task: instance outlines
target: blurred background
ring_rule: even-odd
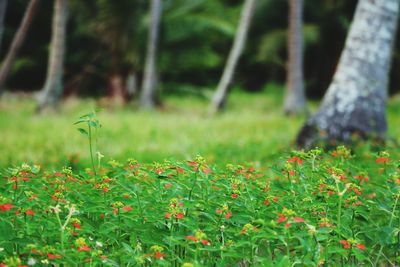
[[[51,41],[54,1],[40,1],[25,39],[12,66],[0,107],[0,129],[3,140],[0,145],[2,166],[27,161],[47,165],[86,164],[88,157],[85,147],[87,141],[81,137],[72,124],[78,115],[100,106],[108,110],[98,114],[103,126],[99,135],[99,150],[109,158],[123,159],[130,156],[149,162],[170,157],[185,159],[201,153],[210,160],[219,160],[223,163],[250,161],[261,165],[274,154],[289,148],[305,116],[284,117],[282,105],[286,81],[288,55],[287,50],[289,4],[284,0],[259,0],[254,12],[244,51],[239,60],[232,83],[232,92],[227,112],[211,119],[206,112],[209,101],[221,77],[238,25],[244,0],[163,0],[159,29],[156,63],[157,69],[157,96],[160,103],[158,111],[142,111],[138,109],[138,99],[144,74],[149,31],[152,19],[149,0],[69,0],[64,63],[62,96],[64,103],[60,111],[43,115],[35,115],[35,94],[41,90],[46,79]],[[304,77],[305,91],[312,111],[328,87],[338,62],[357,2],[356,0],[305,0],[303,11]],[[0,58],[4,59],[30,1],[26,0],[9,0],[5,9],[4,28],[0,49]],[[397,41],[394,51],[390,79],[390,96],[398,94],[400,79],[400,43]],[[393,122],[399,109],[397,100],[388,104],[391,111],[389,117]],[[122,93],[123,104],[115,107],[106,99]],[[397,129],[390,128],[390,134],[397,135]]]

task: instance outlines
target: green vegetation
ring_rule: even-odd
[[[282,159],[264,173],[249,165],[228,165],[224,168],[215,168],[198,155],[194,160],[179,162],[166,161],[152,164],[142,164],[133,159],[123,162],[111,161],[99,169],[97,174],[90,169],[74,172],[68,168],[57,171],[41,171],[38,167],[26,165],[10,169],[4,173],[0,183],[0,232],[3,239],[0,243],[0,261],[6,266],[21,266],[27,264],[64,264],[74,266],[230,266],[240,265],[263,266],[315,266],[324,264],[328,266],[393,265],[400,260],[398,252],[400,180],[397,159],[384,152],[377,155],[370,154],[360,158],[342,146],[327,154],[318,149],[281,155]]]
[[[105,156],[104,161],[112,159],[123,161],[127,158],[135,158],[142,162],[150,163],[167,159],[185,160],[199,154],[203,155],[208,161],[220,164],[251,162],[261,166],[269,166],[268,161],[279,157],[279,152],[291,150],[291,144],[304,118],[300,117],[285,118],[280,107],[281,99],[281,88],[276,86],[268,86],[263,93],[247,94],[237,91],[231,92],[229,110],[216,117],[209,117],[207,113],[208,101],[204,98],[192,96],[167,96],[165,108],[160,112],[147,112],[136,110],[130,107],[99,111],[98,116],[103,127],[99,129],[98,149]],[[92,100],[65,102],[59,114],[34,115],[35,102],[29,100],[9,99],[0,105],[0,126],[2,139],[0,143],[0,167],[6,167],[24,162],[38,164],[47,167],[61,166],[86,167],[90,166],[90,156],[87,150],[87,140],[80,135],[73,124],[79,116],[95,109],[101,105]],[[400,99],[392,99],[388,105],[389,136],[397,138],[400,134],[400,129],[395,126],[400,124],[400,119],[397,115],[400,111]]]

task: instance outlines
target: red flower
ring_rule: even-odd
[[[216,213],[222,213],[222,210],[218,209],[217,208]]]
[[[26,210],[25,213],[27,215],[33,216],[35,213],[34,211],[29,209],[30,210]]]
[[[208,174],[212,172],[212,170],[208,168],[205,168],[203,171],[204,174]]]
[[[112,213],[113,212],[115,214],[119,213],[118,212],[118,209],[113,209]]]
[[[275,202],[279,202],[278,201],[280,197],[278,196],[274,196],[272,200]]]
[[[236,193],[232,193],[232,199],[236,199],[238,196]]]
[[[224,215],[226,219],[230,219],[231,218],[233,214],[230,212],[228,212]]]
[[[49,259],[60,259],[61,257],[61,255],[54,254],[50,253],[47,254],[47,255]]]
[[[104,261],[108,258],[104,255],[101,255],[100,258]]]
[[[366,248],[364,244],[357,244],[355,245],[358,249],[362,250],[366,250],[364,249]]]
[[[6,211],[14,207],[13,204],[2,204],[4,205],[0,205],[0,210],[5,211]]]
[[[295,174],[295,170],[290,170],[289,173],[290,176],[294,176]]]
[[[104,187],[103,190],[106,194],[109,190],[109,188],[108,187]]]
[[[282,216],[280,216],[277,220],[279,223],[282,222],[286,221],[288,219],[286,217]]]
[[[74,223],[73,226],[77,229],[81,229],[81,225],[77,223]]]
[[[290,223],[286,223],[285,226],[286,230],[287,229],[290,227]]]
[[[207,240],[201,240],[201,243],[204,245],[210,245],[210,242]]]
[[[303,164],[303,160],[300,158],[296,156],[293,157],[288,159],[287,162],[289,163],[291,163],[298,162],[296,163],[300,165]]]
[[[304,219],[300,217],[295,217],[292,219],[296,222],[304,222]]]
[[[173,185],[169,183],[167,184],[166,184],[163,186],[167,189],[168,189]]]
[[[86,246],[88,245],[84,245],[82,246],[77,248],[78,251],[90,251],[91,250],[90,247]]]
[[[163,257],[167,255],[160,252],[158,250],[155,254],[156,259],[158,259],[158,260],[163,258]]]
[[[268,200],[264,200],[263,203],[263,205],[269,205],[270,203],[270,201]]]
[[[122,209],[126,211],[132,211],[133,209],[129,206],[124,206]]]
[[[183,219],[184,218],[184,214],[182,213],[178,213],[174,215],[174,218],[179,219]]]
[[[389,162],[389,158],[384,157],[380,157],[376,159],[376,163],[381,164],[381,163],[385,163]]]
[[[165,213],[163,217],[165,218],[169,218],[173,215],[169,213],[166,213],[166,215]]]
[[[187,240],[195,242],[199,241],[198,240],[195,236],[190,236],[192,235],[184,237],[187,239],[185,240]]]
[[[350,244],[347,240],[341,240],[340,242],[343,246],[344,247],[342,248],[349,249],[351,245]]]

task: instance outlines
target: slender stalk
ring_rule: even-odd
[[[96,174],[94,175],[97,175],[95,166],[94,161],[93,155],[92,140],[92,135],[90,123],[88,123],[89,133],[89,145],[90,153],[91,161],[94,173]]]
[[[393,220],[394,218],[394,214],[396,210],[397,204],[399,200],[400,196],[400,193],[398,193],[396,197],[396,199],[391,213],[391,217],[389,223],[389,227],[393,226],[392,225]],[[373,266],[377,266],[377,265],[379,262],[380,257],[382,254],[382,250],[383,252],[384,245],[382,245],[378,253],[378,255]]]

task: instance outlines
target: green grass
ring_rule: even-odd
[[[221,164],[251,162],[261,166],[267,165],[267,161],[274,158],[283,151],[290,150],[297,132],[304,120],[304,117],[284,117],[281,107],[282,100],[281,87],[269,85],[263,93],[251,94],[233,91],[229,99],[228,109],[222,114],[211,118],[207,113],[208,99],[191,96],[180,97],[172,96],[165,98],[165,107],[162,111],[150,112],[140,111],[132,106],[104,110],[97,115],[103,127],[99,131],[98,146],[106,161],[112,158],[123,161],[130,157],[143,162],[161,161],[166,158],[172,158],[177,160],[188,159],[198,154],[203,155],[207,160]],[[49,167],[69,165],[71,159],[78,159],[79,166],[90,166],[87,139],[80,135],[73,124],[79,116],[99,107],[98,101],[90,100],[77,100],[64,103],[59,114],[34,115],[35,103],[31,100],[11,99],[0,103],[0,129],[2,139],[0,143],[0,167],[18,165],[22,162],[34,163]],[[399,99],[394,99],[389,102],[388,114],[390,125],[389,134],[394,137],[399,136],[400,131],[396,126],[400,124],[400,119],[397,115],[400,111]]]

